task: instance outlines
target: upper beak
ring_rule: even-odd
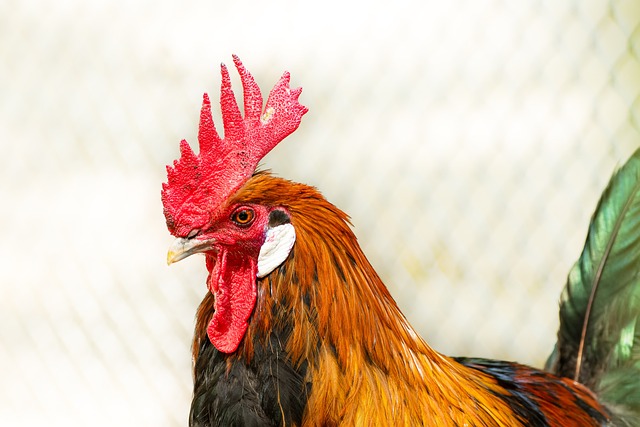
[[[177,238],[169,248],[167,255],[167,263],[168,265],[181,260],[193,254],[205,252],[214,249],[215,240],[211,239],[205,240],[198,240],[194,238],[189,239],[185,238]]]

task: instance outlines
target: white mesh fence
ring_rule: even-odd
[[[447,354],[509,359],[540,366],[553,345],[557,323],[557,301],[569,268],[580,252],[591,213],[613,169],[640,145],[640,3],[634,0],[511,1],[485,0],[370,2],[249,2],[91,1],[0,1],[0,285],[0,425],[185,426],[191,391],[189,347],[196,307],[206,291],[204,262],[196,257],[167,269],[164,256],[171,239],[165,228],[159,196],[165,165],[177,157],[181,137],[195,144],[201,93],[207,91],[217,99],[220,61],[231,63],[231,53],[237,53],[266,92],[285,69],[291,72],[293,86],[304,86],[302,102],[310,108],[299,130],[274,150],[263,163],[281,176],[314,185],[352,217],[360,243],[411,321],[433,347]]]

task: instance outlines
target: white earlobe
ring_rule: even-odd
[[[260,250],[258,258],[258,268],[257,277],[262,278],[269,274],[287,258],[292,248],[296,238],[295,230],[292,224],[288,223],[273,228],[269,228],[266,233],[266,238]]]

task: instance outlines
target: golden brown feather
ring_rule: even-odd
[[[228,359],[228,363],[247,363],[253,356],[254,346],[267,344],[269,333],[276,325],[292,325],[292,332],[284,346],[288,360],[295,366],[308,364],[305,380],[312,385],[307,400],[302,424],[311,426],[332,425],[395,425],[474,426],[563,425],[562,420],[571,421],[570,425],[602,425],[599,421],[575,409],[575,419],[565,416],[577,405],[574,400],[581,399],[605,420],[607,415],[588,390],[547,374],[517,365],[508,365],[518,373],[517,386],[532,391],[527,401],[516,405],[537,407],[546,417],[547,424],[536,424],[526,417],[526,408],[514,407],[515,386],[472,363],[461,363],[432,350],[413,330],[358,245],[346,215],[323,198],[314,188],[284,180],[262,172],[256,174],[228,201],[229,205],[240,203],[284,207],[289,211],[297,236],[295,246],[285,263],[258,283],[258,301],[245,337],[237,352]],[[213,313],[213,296],[207,295],[198,312],[193,358],[197,361],[203,340],[207,340],[206,327]],[[559,409],[544,403],[552,394],[563,404]]]

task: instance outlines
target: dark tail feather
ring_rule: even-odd
[[[547,362],[547,369],[556,374],[574,379],[590,387],[617,417],[617,425],[640,426],[640,150],[637,150],[624,166],[613,175],[599,202],[591,221],[584,249],[580,257],[571,270],[560,303],[560,325],[556,347]]]

